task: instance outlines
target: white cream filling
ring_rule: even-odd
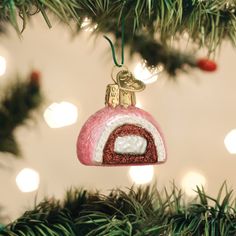
[[[118,154],[126,154],[141,155],[145,153],[146,151],[147,143],[146,139],[140,136],[134,135],[126,135],[128,136],[118,137],[116,138],[114,146],[114,152]]]
[[[103,158],[103,151],[106,143],[111,133],[117,128],[125,124],[131,124],[139,126],[145,129],[152,134],[155,144],[158,157],[158,162],[163,162],[166,158],[166,153],[164,144],[162,138],[160,134],[154,125],[145,119],[144,118],[133,115],[118,115],[114,117],[108,122],[106,124],[99,140],[98,141],[96,148],[94,150],[93,157],[93,161],[98,164],[98,163],[102,164]]]

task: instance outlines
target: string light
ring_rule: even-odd
[[[81,25],[81,29],[82,28],[85,30],[83,31],[90,32],[91,32],[95,30],[96,29],[98,25],[96,24],[92,24],[92,20],[90,19],[91,18],[85,17]]]
[[[134,70],[134,74],[137,79],[140,80],[146,84],[150,84],[156,82],[157,78],[158,80],[158,75],[162,70],[162,68],[160,67],[148,67],[146,62],[145,60],[141,62],[140,62],[135,66]]]
[[[0,56],[0,76],[4,75],[6,71],[7,63],[5,58],[6,57]]]
[[[226,148],[230,154],[236,154],[236,129],[234,129],[230,131],[226,136],[224,140],[224,143]]]
[[[152,181],[154,174],[154,167],[151,165],[147,165],[145,166],[134,166],[130,167],[129,174],[131,178],[134,183],[142,185],[142,184],[146,184]]]
[[[231,13],[235,13],[236,7],[236,5],[235,4],[228,1],[227,1],[225,5],[225,11],[229,11]]]
[[[62,102],[60,103],[54,103],[49,106],[45,111],[44,114],[44,118],[46,122],[50,128],[59,128],[71,125],[75,123],[77,123],[76,122],[78,118],[78,110],[76,106],[68,102]]]
[[[39,173],[34,170],[29,168],[25,168],[21,170],[16,177],[16,183],[18,187],[21,192],[32,192],[38,189],[40,181]]]
[[[197,185],[199,187],[205,187],[206,185],[206,180],[204,176],[199,173],[192,171],[190,171],[183,177],[182,182],[182,187],[185,192],[188,196],[195,196],[196,194]]]
[[[142,108],[143,107],[141,102],[138,100],[137,99],[135,106],[139,108]]]

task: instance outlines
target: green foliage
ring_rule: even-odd
[[[39,107],[42,101],[42,96],[40,92],[40,88],[36,77],[35,81],[33,77],[28,80],[23,82],[18,78],[16,83],[12,84],[11,86],[7,87],[5,92],[0,98],[0,152],[6,152],[11,153],[15,155],[20,155],[20,151],[17,143],[14,137],[14,132],[16,128],[20,125],[25,124],[25,122],[31,118],[32,111]]]
[[[217,197],[213,198],[207,195],[203,189],[197,188],[197,198],[187,204],[184,203],[184,199],[182,191],[173,186],[170,191],[165,190],[160,193],[156,188],[152,187],[138,188],[139,189],[132,188],[126,192],[119,189],[113,191],[107,196],[97,193],[90,193],[82,189],[75,189],[68,191],[65,200],[60,202],[54,199],[47,199],[38,205],[33,211],[28,211],[22,216],[14,222],[6,226],[0,233],[1,236],[81,236],[116,236],[125,235],[129,236],[133,235],[137,236],[176,235],[189,236],[232,236],[236,235],[236,213],[235,200],[232,200],[232,191],[228,190],[225,182],[221,188]]]
[[[0,18],[3,29],[5,22],[10,22],[19,34],[23,31],[29,18],[36,13],[40,12],[43,16],[49,27],[51,27],[48,11],[59,17],[61,21],[69,24],[73,20],[77,25],[77,31],[80,31],[82,23],[85,17],[89,17],[97,27],[94,33],[112,33],[118,41],[121,35],[120,30],[120,25],[121,17],[125,18],[125,33],[126,45],[130,47],[131,52],[136,52],[140,54],[152,65],[163,64],[167,72],[171,75],[175,75],[178,70],[186,70],[185,64],[191,67],[196,67],[195,56],[177,52],[171,48],[173,40],[178,42],[184,35],[188,35],[189,40],[196,44],[199,48],[204,47],[211,53],[220,47],[223,40],[230,40],[235,46],[236,42],[236,8],[234,0],[190,0],[186,1],[180,0],[84,0],[32,0],[0,0]],[[23,25],[20,29],[20,24],[17,20],[18,13],[23,21]]]

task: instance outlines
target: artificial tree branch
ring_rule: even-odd
[[[18,77],[17,82],[7,88],[4,95],[0,99],[0,152],[6,152],[11,153],[15,155],[20,155],[20,150],[16,141],[14,137],[14,132],[17,127],[23,124],[28,120],[32,118],[32,111],[38,108],[42,101],[42,97],[40,89],[39,80],[39,76],[40,76],[38,72],[35,71],[30,74],[30,78],[26,81],[21,81]]]
[[[217,198],[209,197],[202,188],[197,188],[197,198],[186,203],[182,191],[173,185],[170,191],[160,191],[153,187],[145,187],[136,189],[132,188],[126,192],[119,189],[112,191],[107,197],[97,192],[93,193],[80,189],[74,189],[67,192],[65,200],[61,201],[51,198],[42,202],[32,210],[27,212],[15,221],[4,227],[0,232],[1,236],[80,236],[102,236],[109,235],[146,236],[167,235],[198,236],[207,235],[234,236],[236,233],[236,210],[232,196],[232,191],[229,191],[224,183],[220,189]]]
[[[9,21],[15,27],[20,27],[16,20],[19,13],[24,21],[33,14],[41,11],[47,23],[49,17],[46,17],[46,10],[49,10],[58,16],[62,21],[67,22],[72,18],[78,22],[78,24],[82,24],[84,17],[89,17],[98,24],[98,28],[104,32],[109,31],[112,23],[112,28],[117,25],[121,15],[125,17],[126,23],[131,29],[130,35],[134,32],[140,32],[146,27],[150,32],[160,33],[160,38],[162,43],[166,43],[173,37],[177,37],[184,32],[188,33],[189,37],[201,45],[206,45],[210,50],[214,50],[224,39],[229,38],[235,45],[236,34],[235,30],[236,24],[236,4],[234,0],[210,0],[206,1],[194,0],[185,1],[179,0],[169,0],[161,1],[151,0],[147,1],[135,0],[118,0],[114,1],[108,0],[74,0],[68,1],[56,0],[38,0],[30,1],[8,0],[0,0],[1,10],[1,18]]]
[[[36,13],[40,12],[49,26],[51,26],[49,12],[59,17],[61,21],[69,24],[72,21],[76,22],[78,31],[80,31],[84,20],[87,16],[97,27],[95,33],[112,33],[117,39],[117,29],[120,23],[121,17],[125,18],[127,44],[131,51],[141,53],[136,49],[142,47],[152,48],[155,43],[157,47],[151,52],[146,53],[146,60],[152,65],[153,57],[162,63],[166,70],[171,75],[175,75],[178,69],[184,69],[186,64],[192,67],[198,67],[197,60],[193,54],[190,55],[170,49],[172,40],[179,41],[182,37],[183,33],[188,35],[192,42],[198,45],[199,48],[204,47],[208,49],[210,54],[220,47],[222,41],[228,39],[235,45],[236,43],[236,12],[235,1],[225,0],[210,0],[206,1],[194,0],[185,1],[179,0],[163,0],[159,1],[153,0],[118,0],[114,1],[108,0],[73,0],[69,1],[55,0],[38,0],[30,1],[8,0],[2,0],[0,3],[0,18],[5,20],[2,22],[10,22],[15,28],[18,33],[24,29],[28,20]],[[23,21],[23,27],[20,27],[17,18],[18,13]],[[133,39],[142,35],[142,41],[138,40],[139,44],[137,48],[137,43]],[[143,49],[141,55],[144,54]]]

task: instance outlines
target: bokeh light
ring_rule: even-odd
[[[160,73],[161,69],[156,67],[148,67],[145,61],[142,61],[137,64],[134,69],[134,74],[135,78],[136,78],[141,81],[145,83],[146,84],[150,84],[156,82],[158,78],[158,74]]]
[[[76,106],[68,102],[62,102],[60,103],[54,103],[49,106],[45,111],[44,114],[44,118],[46,122],[50,128],[59,128],[71,125],[75,123],[77,123],[76,122],[78,118],[78,110]]]
[[[6,71],[7,63],[6,59],[4,58],[6,57],[0,56],[0,76],[4,75]]]
[[[28,168],[25,168],[21,170],[16,177],[16,183],[18,187],[21,192],[32,192],[38,189],[40,181],[40,178],[38,172],[32,169]]]
[[[130,167],[129,174],[132,180],[135,184],[140,184],[138,185],[146,184],[152,181],[154,174],[154,167],[151,165],[147,165],[145,166],[134,166]]]
[[[201,174],[197,172],[191,171],[190,171],[183,177],[182,182],[182,187],[185,193],[189,196],[195,196],[196,194],[197,186],[201,188],[202,187],[206,187],[206,181],[205,177]]]
[[[224,143],[226,148],[230,154],[236,154],[236,129],[234,129],[230,131],[226,136],[224,140]]]

